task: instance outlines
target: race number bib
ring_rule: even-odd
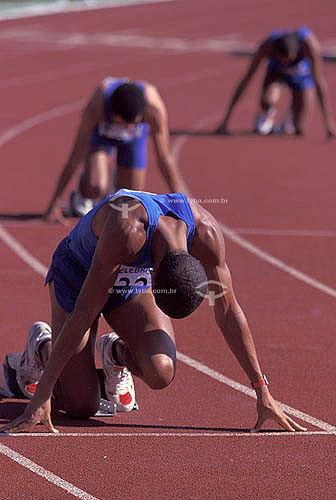
[[[151,286],[151,267],[134,267],[122,265],[119,270],[116,280],[114,284],[113,289],[120,290],[129,290],[130,288],[139,290],[146,289]]]

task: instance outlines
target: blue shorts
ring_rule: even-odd
[[[84,267],[74,254],[69,247],[69,238],[67,237],[60,242],[53,255],[52,263],[48,271],[45,281],[45,285],[53,281],[57,301],[64,310],[70,313],[73,311],[76,301],[87,275],[89,270]],[[107,291],[105,304],[101,311],[102,314],[114,310],[130,300],[150,287],[141,285],[141,287],[126,288],[125,286],[117,286]],[[120,285],[125,285],[121,281]]]
[[[105,150],[108,155],[113,155],[116,149],[117,155],[116,161],[118,166],[127,167],[131,169],[144,169],[147,165],[147,147],[149,131],[149,128],[147,124],[143,124],[142,132],[140,136],[127,141],[115,139],[111,139],[99,134],[97,131],[93,133],[91,140],[91,153],[101,150]]]
[[[299,92],[315,87],[314,79],[310,67],[305,60],[300,62],[297,69],[291,73],[286,73],[285,71],[281,71],[280,66],[271,60],[267,67],[267,73],[266,78],[270,76],[280,83],[286,84],[291,90]]]

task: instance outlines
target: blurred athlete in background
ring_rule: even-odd
[[[322,74],[319,43],[313,33],[307,28],[300,28],[296,31],[273,31],[267,39],[263,41],[255,53],[243,78],[239,81],[222,122],[214,132],[218,134],[228,133],[228,123],[234,108],[263,59],[267,61],[267,67],[262,86],[260,101],[260,109],[256,119],[255,132],[264,135],[274,132],[282,133],[303,134],[307,123],[312,111],[313,99],[316,92],[322,113],[328,138],[335,136],[335,128],[331,112],[328,103],[326,82]],[[275,130],[276,105],[279,99],[282,85],[287,86],[291,93],[291,107],[279,127]]]
[[[59,203],[61,196],[79,165],[83,162],[84,166],[77,190],[70,195],[70,215],[83,216],[110,191],[113,192],[121,188],[144,190],[146,177],[148,137],[152,136],[158,165],[171,192],[187,192],[170,152],[167,111],[156,87],[150,83],[141,81],[131,82],[125,78],[117,78],[107,77],[92,95],[83,112],[71,154],[60,176],[54,193],[45,214],[46,221],[64,222]],[[113,186],[111,186],[109,165],[111,157],[116,151],[116,167]]]

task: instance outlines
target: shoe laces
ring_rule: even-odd
[[[109,375],[115,385],[117,390],[127,390],[131,381],[131,375],[129,371],[126,367],[121,368],[113,367],[111,371],[110,370]]]

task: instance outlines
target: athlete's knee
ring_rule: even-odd
[[[83,175],[80,180],[79,189],[82,196],[86,198],[95,199],[104,197],[108,188],[107,182],[103,178],[91,179],[87,176]]]
[[[175,376],[176,366],[176,361],[170,357],[166,355],[162,354],[157,354],[153,356],[151,366],[146,368],[143,372],[143,379],[151,389],[158,390],[163,389],[170,385],[173,380]]]

